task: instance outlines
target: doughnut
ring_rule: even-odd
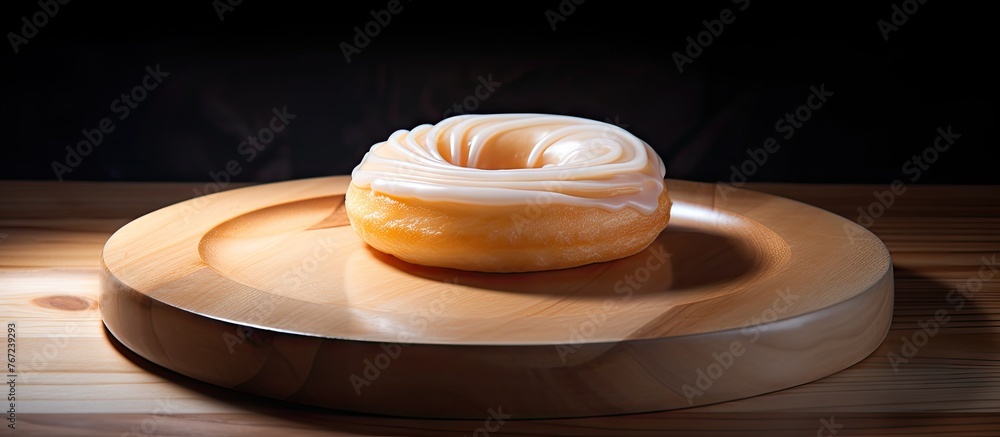
[[[570,116],[538,114],[473,114],[447,118],[434,125],[426,124],[392,133],[386,141],[374,144],[353,172],[345,197],[346,212],[355,233],[372,248],[413,264],[485,272],[525,272],[568,268],[622,258],[642,251],[663,231],[669,219],[670,202],[665,183],[663,162],[649,145],[616,125]]]

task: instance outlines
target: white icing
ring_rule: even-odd
[[[576,117],[538,114],[487,114],[450,117],[434,125],[420,125],[410,131],[400,130],[393,133],[387,141],[375,144],[352,173],[352,184],[395,198],[489,206],[493,205],[552,204],[596,207],[615,212],[628,206],[648,216],[657,208],[658,198],[664,189],[665,166],[657,154],[646,143],[619,127],[606,123]]]

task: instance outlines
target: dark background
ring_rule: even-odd
[[[480,76],[501,83],[487,98],[475,101],[475,113],[540,112],[573,115],[617,122],[653,146],[668,164],[668,177],[707,181],[726,180],[767,137],[775,137],[781,147],[746,176],[751,181],[887,183],[895,179],[920,183],[996,183],[997,56],[996,19],[989,4],[927,1],[885,40],[875,22],[891,19],[893,1],[780,3],[727,1],[643,3],[616,1],[469,2],[450,4],[403,0],[400,12],[348,64],[339,46],[373,18],[368,11],[386,9],[387,1],[358,3],[245,0],[220,18],[211,0],[185,4],[140,2],[117,4],[73,1],[63,6],[15,55],[8,38],[2,50],[2,124],[5,137],[0,179],[56,179],[53,162],[66,162],[66,147],[76,145],[107,116],[116,126],[63,180],[206,181],[233,159],[241,166],[236,181],[267,181],[349,173],[370,146],[396,130],[439,121],[448,109],[474,95]],[[672,57],[727,7],[736,18],[680,73]],[[822,84],[835,94],[787,141],[774,122],[806,102],[811,87]],[[297,116],[251,162],[239,150],[240,141],[266,127],[276,107]],[[147,66],[158,66],[170,75],[120,121],[111,103],[141,83]],[[937,128],[949,126],[962,137],[918,175],[904,173],[904,163],[934,144]],[[0,31],[21,33],[23,21],[43,9],[36,1],[6,2]],[[572,11],[552,29],[545,10],[557,11]]]

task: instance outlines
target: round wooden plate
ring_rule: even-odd
[[[887,248],[872,233],[842,217],[787,199],[721,185],[667,180],[673,204],[670,225],[645,251],[625,259],[564,270],[519,274],[477,273],[413,265],[372,250],[355,235],[346,218],[342,199],[350,177],[340,176],[275,183],[222,192],[182,202],[138,218],[115,233],[104,246],[101,309],[105,325],[120,342],[148,360],[195,379],[251,393],[308,404],[379,414],[451,418],[483,418],[493,414],[522,418],[620,414],[688,407],[752,396],[816,380],[850,366],[870,354],[886,335],[892,313],[893,275]]]

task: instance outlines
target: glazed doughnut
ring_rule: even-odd
[[[615,125],[575,117],[537,114],[459,115],[437,123],[394,132],[387,141],[375,144],[354,170],[345,200],[347,213],[354,231],[372,248],[414,264],[487,272],[521,272],[567,268],[626,257],[644,249],[661,233],[669,219],[670,202],[664,180],[665,166],[648,144]]]

